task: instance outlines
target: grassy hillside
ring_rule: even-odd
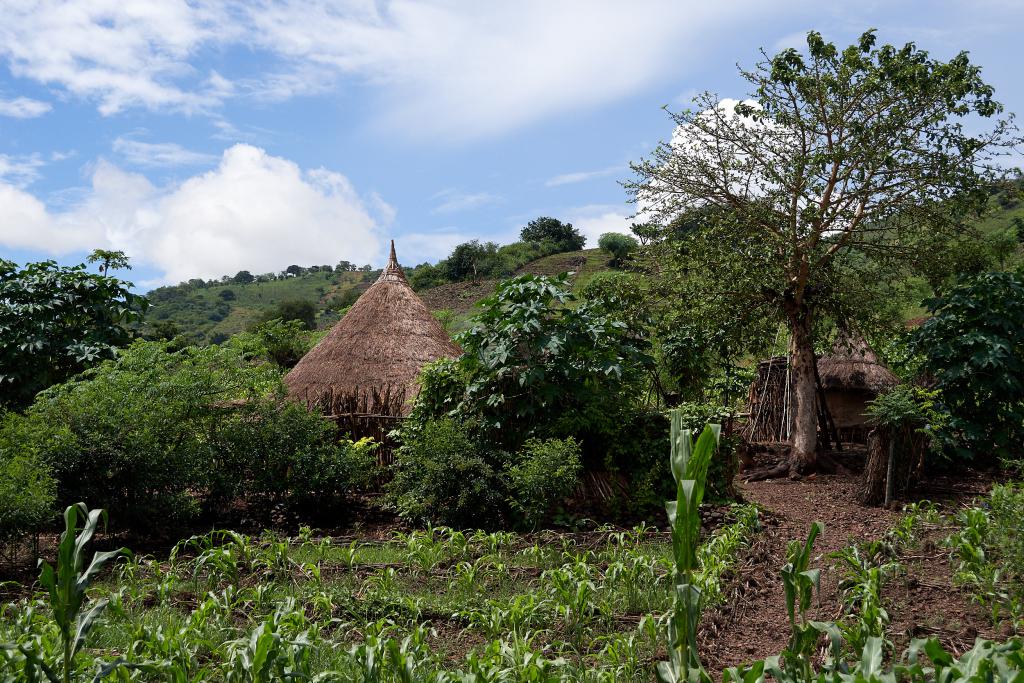
[[[198,287],[187,285],[160,288],[150,293],[152,304],[144,329],[151,333],[160,325],[172,324],[179,331],[199,341],[217,341],[247,328],[285,301],[305,301],[313,303],[317,310],[317,327],[326,329],[339,319],[339,311],[350,305],[376,278],[379,272],[313,272],[283,279],[245,284],[227,283]],[[1016,180],[994,193],[990,201],[990,211],[978,224],[986,250],[997,255],[996,267],[1012,269],[1024,262],[1024,181]],[[476,303],[494,292],[498,278],[482,278],[478,280],[449,283],[423,290],[420,294],[429,308],[436,312],[445,311],[444,322],[452,332],[464,329]],[[550,255],[528,263],[515,272],[551,275],[571,271],[576,273],[576,287],[583,285],[599,272],[609,270],[607,254],[596,248]],[[921,277],[907,279],[906,286],[918,299],[930,296],[930,288]],[[924,309],[911,305],[903,314],[908,319],[924,315]]]
[[[275,281],[243,283],[226,283],[198,288],[190,285],[182,285],[158,288],[148,294],[152,304],[146,318],[146,330],[151,331],[159,324],[171,323],[182,333],[201,341],[215,341],[246,329],[281,303],[287,301],[309,301],[317,307],[317,327],[327,327],[339,319],[338,310],[350,304],[377,276],[378,272],[314,272]]]
[[[369,272],[310,273],[268,282],[228,283],[199,287],[184,285],[158,288],[149,294],[152,304],[146,318],[145,331],[154,332],[159,324],[173,324],[179,332],[201,341],[216,341],[246,329],[285,301],[307,301],[315,304],[317,311],[317,326],[324,329],[340,319],[338,311],[348,306],[377,278],[379,271]],[[446,321],[452,329],[462,329],[476,302],[494,292],[497,278],[440,285],[423,291],[421,295],[428,307],[435,311],[451,311]],[[570,271],[578,273],[577,284],[583,284],[599,271],[608,270],[606,254],[596,249],[549,255],[523,266],[516,272],[552,275]]]
[[[481,279],[477,281],[456,282],[427,289],[419,294],[430,309],[435,311],[446,310],[451,311],[455,318],[457,325],[470,317],[477,302],[494,293],[498,279]],[[576,272],[575,283],[577,287],[583,285],[599,272],[609,270],[608,261],[609,255],[598,248],[550,255],[532,262],[517,270],[515,274],[555,275],[567,272]]]

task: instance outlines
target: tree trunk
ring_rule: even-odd
[[[888,431],[877,427],[868,434],[867,441],[867,456],[858,497],[862,504],[876,506],[882,503],[884,499],[887,475],[887,466],[890,438]]]
[[[790,475],[802,475],[814,470],[817,459],[817,439],[818,419],[816,406],[815,357],[811,327],[811,315],[806,305],[793,304],[788,312],[791,336],[790,344],[791,368],[793,380],[793,430],[790,441],[792,446],[789,458]]]

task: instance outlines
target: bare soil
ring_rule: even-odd
[[[702,657],[710,672],[780,653],[787,643],[789,628],[780,570],[785,562],[786,547],[792,539],[803,542],[813,521],[823,521],[826,530],[815,543],[815,559],[811,564],[822,569],[821,588],[812,618],[837,621],[841,614],[841,598],[838,586],[843,572],[828,555],[849,545],[881,538],[900,516],[898,511],[861,506],[854,498],[860,478],[855,475],[814,475],[800,480],[779,479],[738,484],[743,497],[763,507],[763,530],[744,554],[732,581],[732,598],[725,606],[706,615],[702,636]],[[953,585],[948,551],[938,545],[949,530],[935,527],[922,529],[920,543],[899,557],[905,572],[888,580],[882,591],[891,620],[888,635],[901,653],[912,637],[938,636],[946,648],[959,654],[971,646],[976,636],[998,637],[985,611]],[[917,492],[916,499],[931,499],[947,513],[984,492],[988,483],[982,476],[956,481],[939,480]]]

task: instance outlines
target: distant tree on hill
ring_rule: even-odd
[[[247,284],[252,282],[256,279],[250,272],[246,270],[242,270],[237,273],[232,279],[233,282],[240,284]]]
[[[493,242],[482,243],[478,240],[473,240],[456,246],[445,262],[446,277],[452,281],[459,281],[493,274],[498,264],[498,245]]]
[[[609,232],[601,235],[598,243],[600,248],[612,255],[612,265],[617,267],[622,265],[625,258],[635,249],[639,246],[637,240],[631,236],[620,233],[613,232]]]
[[[355,266],[350,262],[346,260],[340,260],[337,266],[337,270],[344,272],[355,270]]]
[[[285,273],[290,275],[297,276],[304,274],[304,269],[297,265],[290,265],[285,269]]]
[[[129,259],[123,251],[116,251],[100,249],[95,249],[87,258],[87,262],[100,264],[99,268],[100,274],[106,275],[111,268],[116,269],[124,269],[131,270]]]
[[[359,270],[363,272],[371,272],[373,269],[371,265],[367,264],[360,267]]]
[[[526,242],[538,242],[549,241],[558,245],[560,251],[574,251],[583,249],[587,239],[582,235],[569,223],[563,223],[555,218],[547,217],[539,217],[529,222],[521,231],[520,238]]]
[[[320,270],[324,272],[331,273],[335,272],[333,266],[329,265],[330,264],[320,265]]]

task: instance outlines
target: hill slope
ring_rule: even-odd
[[[379,271],[367,272],[311,272],[278,280],[243,283],[229,282],[198,287],[186,284],[158,288],[148,294],[152,304],[146,316],[145,331],[154,332],[159,325],[175,330],[198,341],[215,342],[246,329],[286,301],[311,301],[317,309],[317,327],[328,328],[341,317],[339,312],[348,306],[377,278]],[[419,293],[432,311],[451,310],[448,323],[461,329],[479,300],[493,294],[498,278],[439,285]],[[598,272],[608,269],[606,254],[597,249],[548,255],[520,268],[516,274],[526,273],[552,275],[570,271],[578,273],[577,284],[582,284]]]

